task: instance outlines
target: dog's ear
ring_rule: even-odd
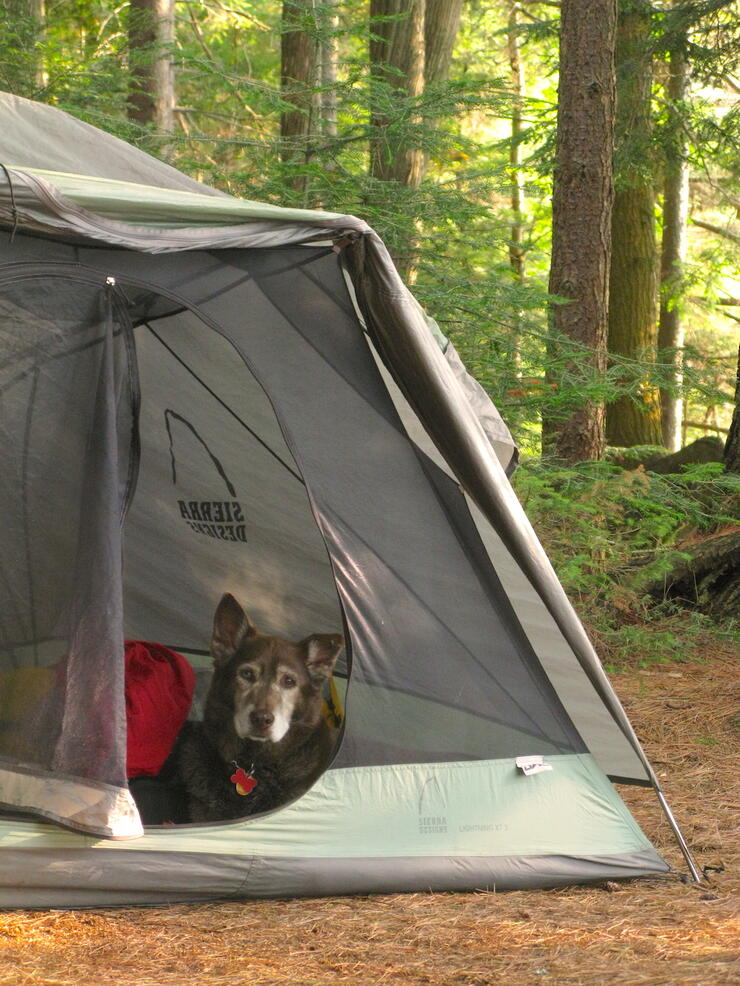
[[[344,637],[339,634],[314,634],[301,642],[304,649],[307,669],[311,675],[328,679],[332,673],[338,656],[344,645]]]
[[[242,607],[232,595],[227,593],[223,595],[215,612],[211,645],[211,651],[215,665],[225,664],[232,658],[245,639],[256,634],[256,629],[250,621]]]

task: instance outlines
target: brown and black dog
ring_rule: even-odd
[[[211,651],[215,669],[205,704],[203,723],[189,723],[177,743],[178,774],[185,788],[189,821],[200,822],[237,818],[274,809],[300,796],[314,783],[327,766],[337,740],[337,730],[329,725],[323,714],[323,692],[345,640],[338,634],[314,634],[297,643],[259,633],[233,595],[224,594],[215,612]]]

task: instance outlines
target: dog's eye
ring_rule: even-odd
[[[244,667],[239,670],[238,675],[244,680],[251,683],[256,680],[256,675],[254,669],[250,667]]]
[[[281,682],[283,687],[287,688],[291,688],[295,687],[297,683],[297,679],[291,674],[283,674]]]

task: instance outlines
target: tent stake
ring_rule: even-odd
[[[704,882],[704,876],[698,868],[694,860],[663,793],[660,787],[656,783],[655,788],[658,799],[669,823],[691,873],[694,883],[700,883]]]

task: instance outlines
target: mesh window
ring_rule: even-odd
[[[0,561],[0,801],[95,831],[116,832],[110,812],[131,816],[125,773],[126,748],[121,587],[121,521],[135,476],[136,458],[133,438],[137,403],[129,325],[105,279],[75,280],[51,275],[31,275],[0,283],[0,491],[4,512],[3,552]]]

